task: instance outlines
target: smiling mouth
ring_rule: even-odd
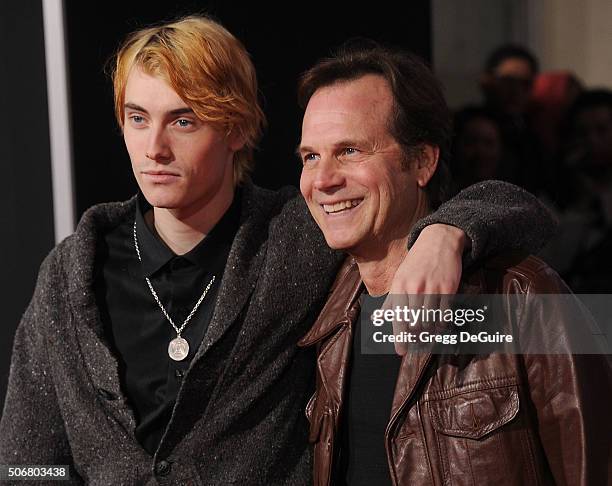
[[[358,206],[363,200],[363,198],[359,199],[356,199],[340,201],[336,203],[332,204],[322,204],[323,210],[328,214],[336,214],[348,211]]]

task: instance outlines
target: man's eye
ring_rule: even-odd
[[[307,153],[309,154],[305,154],[302,159],[304,165],[311,163],[315,162],[314,161],[318,160],[318,155],[313,153]]]
[[[130,115],[129,118],[134,124],[140,124],[144,122],[144,117],[143,117],[139,115]]]
[[[342,150],[342,155],[350,155],[357,154],[359,151],[355,148],[351,147],[347,147]]]
[[[182,128],[186,128],[192,126],[193,124],[194,123],[189,120],[185,119],[178,119],[176,122],[177,125]]]

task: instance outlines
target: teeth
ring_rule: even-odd
[[[343,201],[333,204],[324,204],[323,206],[324,210],[328,213],[334,213],[339,212],[356,206],[363,200],[359,199],[354,200],[347,200]]]

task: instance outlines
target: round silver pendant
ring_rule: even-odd
[[[170,341],[168,348],[168,353],[170,358],[176,361],[180,361],[184,360],[187,356],[189,352],[189,345],[187,341],[179,336]]]

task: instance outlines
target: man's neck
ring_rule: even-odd
[[[395,226],[397,233],[384,243],[380,241],[370,241],[368,247],[364,251],[352,253],[358,266],[361,277],[370,295],[378,296],[389,292],[396,272],[408,252],[407,245],[409,232],[417,221],[429,213],[429,207],[424,193],[420,192],[414,213],[408,221],[400,222]]]
[[[218,222],[229,208],[233,200],[234,192],[232,191],[220,198],[216,198],[209,203],[188,211],[154,207],[145,217],[147,224],[175,254],[180,255],[187,253],[200,243]]]
[[[375,296],[381,295],[389,292],[393,278],[399,266],[407,254],[407,244],[408,238],[407,237],[393,241],[384,249],[380,248],[378,252],[368,257],[361,257],[355,256],[361,277],[370,295]]]

